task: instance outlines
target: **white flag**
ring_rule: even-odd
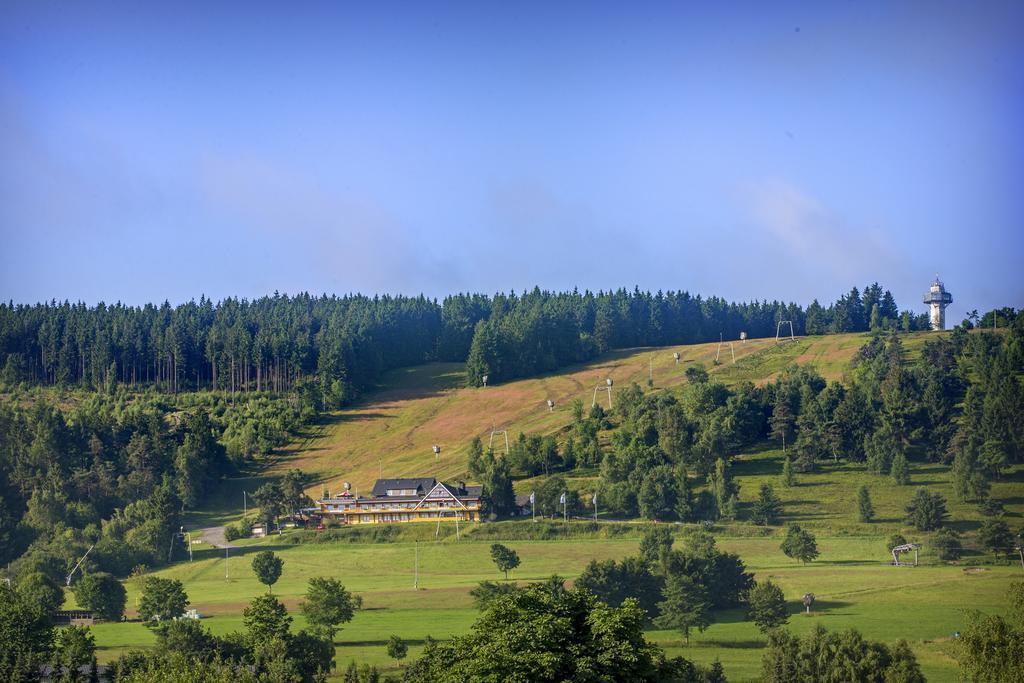
[[[596,507],[597,504],[597,495],[596,491],[593,495],[592,502]]]
[[[559,503],[564,505],[565,503],[566,505],[566,494],[563,492],[560,497]]]
[[[533,505],[535,504],[535,493],[531,492],[529,499],[530,504]]]

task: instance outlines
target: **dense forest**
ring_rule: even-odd
[[[0,304],[0,379],[6,384],[70,385],[111,392],[116,385],[151,386],[168,393],[202,389],[283,393],[301,390],[313,394],[322,407],[338,407],[373,385],[385,370],[432,360],[467,361],[467,382],[477,386],[486,374],[493,383],[553,370],[617,348],[734,339],[743,331],[751,338],[775,335],[777,321],[790,320],[797,335],[898,328],[923,329],[925,316],[900,313],[891,294],[874,283],[861,292],[855,288],[825,309],[815,300],[805,309],[793,303],[770,302],[732,303],[716,297],[703,298],[683,292],[545,292],[449,296],[440,304],[427,298],[346,296],[277,295],[247,301],[230,298],[216,304],[205,298],[173,307],[169,304],[134,306],[56,302],[33,305]]]
[[[312,415],[293,401],[257,396],[238,401],[208,392],[172,397],[152,392],[135,396],[121,389],[115,397],[95,392],[58,401],[37,389],[0,404],[0,562],[11,562],[14,575],[42,573],[61,584],[76,560],[92,549],[81,569],[125,576],[137,566],[155,567],[180,557],[186,550],[182,539],[176,537],[184,510],[195,508],[221,479],[249,461],[283,445]]]

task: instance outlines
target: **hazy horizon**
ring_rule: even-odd
[[[723,7],[651,5],[642,9],[592,4],[490,6],[454,3],[283,6],[257,3],[238,8],[187,4],[161,7],[11,2],[0,11],[0,299],[24,303],[56,300],[140,304],[301,292],[427,295],[439,299],[456,292],[598,289],[680,290],[734,300],[828,301],[876,281],[891,290],[901,308],[925,313],[921,297],[937,272],[954,297],[947,319],[956,324],[972,309],[1024,305],[1022,203],[1024,170],[1024,5],[1012,3],[803,6],[799,3]]]

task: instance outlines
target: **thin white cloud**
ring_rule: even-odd
[[[797,258],[799,263],[791,263],[789,267],[807,272],[821,271],[841,276],[847,282],[879,277],[897,267],[900,259],[879,228],[852,224],[806,191],[787,181],[776,179],[769,179],[749,184],[743,188],[741,195],[750,215],[754,229],[783,255]]]

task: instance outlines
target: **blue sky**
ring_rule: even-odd
[[[1024,6],[1020,3],[402,3],[60,3],[4,2],[0,15],[0,297],[22,302],[56,299],[140,302],[300,291],[429,294],[545,287],[680,289],[737,299],[832,300],[851,287],[877,281],[892,289],[900,305],[924,311],[919,298],[937,272],[954,294],[953,321],[972,308],[1024,304]]]

